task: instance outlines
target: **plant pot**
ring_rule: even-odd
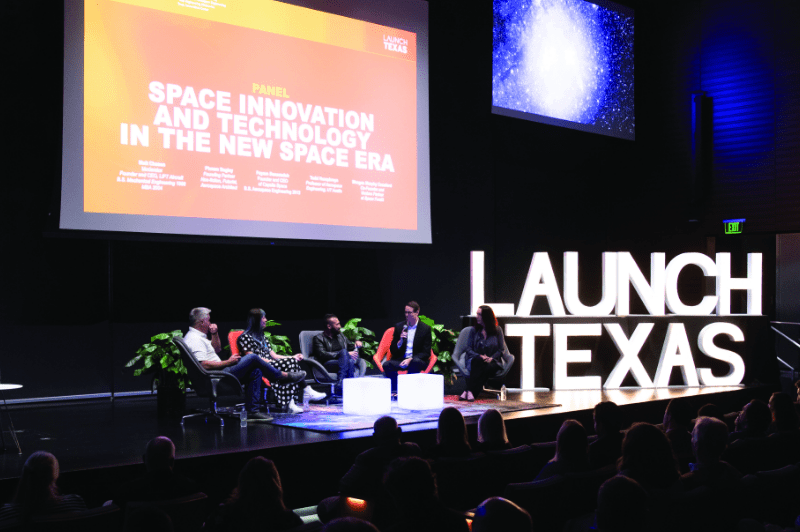
[[[168,372],[161,372],[157,387],[157,414],[159,419],[179,419],[185,414],[186,406],[186,395],[184,391],[179,388],[176,376],[172,373]]]

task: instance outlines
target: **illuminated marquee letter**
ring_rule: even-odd
[[[683,323],[669,323],[654,381],[656,388],[669,387],[669,380],[673,367],[680,366],[685,384],[689,386],[699,387],[697,372],[692,356],[690,344]]]
[[[485,304],[491,306],[496,316],[514,316],[514,308],[513,304],[507,303],[486,303],[484,290],[485,284],[484,251],[471,251],[470,255],[471,271],[471,304],[470,311],[472,315],[475,315],[478,307]]]
[[[617,256],[618,288],[616,315],[623,316],[630,314],[630,285],[632,284],[642,300],[649,314],[655,316],[665,316],[665,302],[664,298],[665,282],[665,253],[651,253],[651,268],[650,283],[648,283],[629,252],[619,252]]]
[[[552,316],[565,316],[565,312],[548,254],[544,252],[534,253],[517,310],[517,316],[525,317],[531,315],[534,300],[537,295],[544,295],[547,299]]]
[[[682,269],[690,264],[700,267],[706,277],[713,277],[717,275],[717,266],[711,258],[701,253],[683,253],[672,259],[666,269],[666,303],[669,310],[677,315],[711,315],[717,302],[716,296],[705,296],[699,304],[694,306],[683,305],[678,293],[678,277]]]
[[[553,385],[554,390],[601,389],[602,380],[600,376],[568,377],[567,372],[568,363],[585,362],[591,362],[591,350],[567,350],[567,341],[570,336],[600,336],[602,331],[600,322],[591,324],[554,324],[553,363],[554,372]]]
[[[744,333],[735,324],[718,322],[705,326],[700,333],[698,339],[698,346],[703,353],[712,358],[728,363],[730,367],[728,374],[722,377],[715,377],[712,373],[710,368],[697,368],[698,376],[703,385],[712,386],[739,385],[744,377],[745,369],[744,361],[737,353],[720,348],[713,343],[714,337],[723,333],[736,342],[744,342]]]
[[[586,306],[581,303],[578,292],[578,275],[579,265],[577,252],[565,252],[564,257],[564,302],[567,309],[571,314],[578,316],[608,316],[613,310],[616,302],[617,290],[616,284],[617,280],[617,260],[616,253],[606,252],[602,254],[602,276],[603,284],[601,301],[593,306]]]
[[[653,323],[639,323],[629,340],[618,323],[606,323],[604,325],[621,355],[619,360],[603,385],[604,389],[619,389],[626,375],[630,372],[640,387],[645,388],[652,388],[654,385],[638,357],[639,353],[654,325]]]
[[[730,315],[730,290],[739,289],[747,291],[747,315],[761,315],[762,311],[762,253],[747,254],[747,278],[731,279],[730,262],[730,253],[716,253],[716,265],[718,270],[716,288],[718,301],[717,308],[717,314],[722,316]]]
[[[520,364],[521,382],[522,389],[531,390],[535,388],[535,338],[538,336],[550,336],[550,324],[544,323],[528,323],[524,324],[506,324],[506,336],[522,337],[522,351]]]

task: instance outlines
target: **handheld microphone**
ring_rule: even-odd
[[[403,338],[401,337],[397,345],[398,348],[402,348],[401,347],[403,343]],[[403,332],[406,332],[408,328],[408,326],[407,324],[403,326]]]

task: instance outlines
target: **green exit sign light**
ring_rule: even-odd
[[[744,227],[745,219],[730,219],[728,220],[723,220],[724,230],[724,234],[742,234]]]

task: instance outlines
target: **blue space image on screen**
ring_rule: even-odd
[[[634,20],[632,10],[606,2],[599,5],[581,0],[494,0],[492,112],[633,140],[635,136],[634,90]]]

